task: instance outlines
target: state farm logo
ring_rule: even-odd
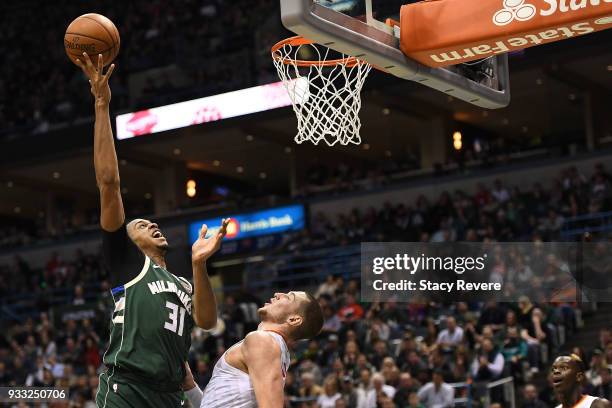
[[[503,2],[504,8],[495,13],[493,17],[493,22],[498,26],[504,26],[514,21],[527,21],[533,18],[536,14],[536,7],[530,4],[525,4],[525,0],[504,0]]]
[[[135,136],[150,134],[158,122],[158,117],[149,110],[145,110],[134,113],[131,118],[127,121],[126,126],[126,130],[131,133]]]

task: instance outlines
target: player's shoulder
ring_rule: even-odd
[[[242,345],[247,347],[247,349],[251,350],[256,349],[260,352],[265,354],[276,353],[280,353],[280,347],[274,338],[267,332],[261,330],[257,330],[251,332],[247,334]]]
[[[609,400],[602,398],[598,398],[594,400],[591,405],[591,408],[612,408],[612,404]]]

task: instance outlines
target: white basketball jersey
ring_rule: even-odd
[[[228,351],[240,344],[245,340],[243,340],[230,348],[220,357],[214,368],[212,377],[204,392],[200,407],[203,408],[253,408],[257,407],[257,403],[253,387],[248,374],[228,364],[225,358]],[[287,371],[290,364],[290,354],[287,346],[283,338],[279,334],[268,331],[263,331],[273,337],[279,345],[281,352],[281,367],[277,367],[282,371],[283,383],[285,380]]]
[[[599,398],[597,397],[587,395],[583,395],[582,398],[571,408],[590,408],[592,403]],[[561,404],[556,407],[557,408],[562,408]]]

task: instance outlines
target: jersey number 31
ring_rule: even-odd
[[[170,321],[164,323],[164,328],[176,333],[180,336],[184,335],[183,334],[184,320],[186,309],[182,307],[180,307],[176,304],[166,300],[166,308],[170,309],[169,316]],[[180,322],[179,319],[179,309],[180,311]]]

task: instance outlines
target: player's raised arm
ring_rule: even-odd
[[[114,69],[113,63],[103,75],[102,55],[97,56],[97,69],[87,54],[83,52],[83,58],[76,61],[78,65],[88,77],[95,103],[94,146],[94,165],[97,184],[100,191],[101,211],[100,223],[103,230],[111,232],[121,227],[125,221],[125,215],[120,190],[120,182],[118,164],[114,143],[111,125],[109,108],[111,97],[111,93],[108,81]]]
[[[217,310],[216,300],[208,275],[206,265],[207,259],[215,253],[220,247],[222,239],[225,235],[229,219],[224,219],[220,228],[211,237],[206,238],[207,231],[207,226],[203,225],[198,239],[192,246],[192,261],[194,292],[192,300],[193,314],[193,318],[196,325],[204,329],[211,329],[216,325],[217,315]]]
[[[248,369],[248,373],[253,386],[258,406],[261,408],[283,408],[284,404],[284,384],[281,369],[281,351],[279,345],[270,335],[256,331],[249,334],[244,340],[241,349],[243,357]]]

